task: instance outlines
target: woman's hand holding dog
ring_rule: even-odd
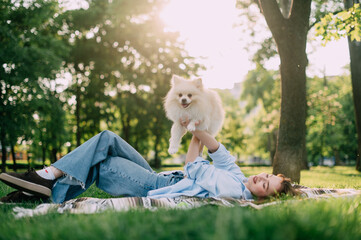
[[[191,132],[196,130],[196,127],[201,123],[200,120],[194,120],[196,121],[191,120],[190,121],[188,117],[184,118],[186,119],[180,119],[181,125],[187,129],[187,130]]]

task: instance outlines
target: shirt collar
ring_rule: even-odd
[[[244,177],[246,178],[242,179],[243,186],[244,188],[243,195],[245,200],[253,200],[253,196],[252,194],[245,185],[248,181],[248,178]]]

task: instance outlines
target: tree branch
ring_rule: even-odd
[[[262,12],[272,33],[275,33],[279,31],[284,23],[284,18],[276,1],[277,0],[259,0],[260,6]]]

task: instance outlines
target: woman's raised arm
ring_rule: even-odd
[[[189,146],[186,158],[185,164],[186,164],[195,160],[202,150],[204,144],[208,149],[208,151],[212,153],[219,149],[219,144],[217,140],[211,135],[204,131],[196,130],[191,132],[193,135],[191,142]],[[189,123],[189,119],[185,119],[180,119],[180,122],[182,126],[187,127],[188,123]],[[196,123],[196,127],[198,124],[200,123]]]
[[[193,136],[189,145],[186,157],[185,164],[187,164],[189,162],[193,162],[199,155],[200,141],[197,137]]]
[[[208,133],[204,131],[201,131],[197,130],[192,132],[193,136],[197,137],[201,142],[203,144],[208,148],[209,152],[213,153],[214,152],[219,149],[219,144],[217,140],[212,136]]]

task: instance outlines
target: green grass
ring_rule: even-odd
[[[12,214],[13,206],[5,205],[0,205],[0,239],[116,239],[292,239],[361,239],[361,196],[349,199],[343,198],[323,200],[288,201],[279,205],[267,207],[261,210],[257,210],[250,208],[235,207],[231,208],[210,206],[187,210],[171,210],[161,209],[156,211],[144,210],[134,210],[126,212],[107,212],[89,215],[61,214],[54,213],[43,216],[15,220]],[[316,167],[309,171],[302,171],[301,184],[313,187],[355,188],[361,190],[361,175],[351,167],[338,167],[332,168]],[[263,167],[245,167],[243,169],[246,175],[256,174],[263,171],[270,172],[271,168]],[[81,196],[110,197],[93,186]],[[5,185],[0,184],[0,196],[12,190]],[[21,204],[21,206],[34,207],[34,204]]]

